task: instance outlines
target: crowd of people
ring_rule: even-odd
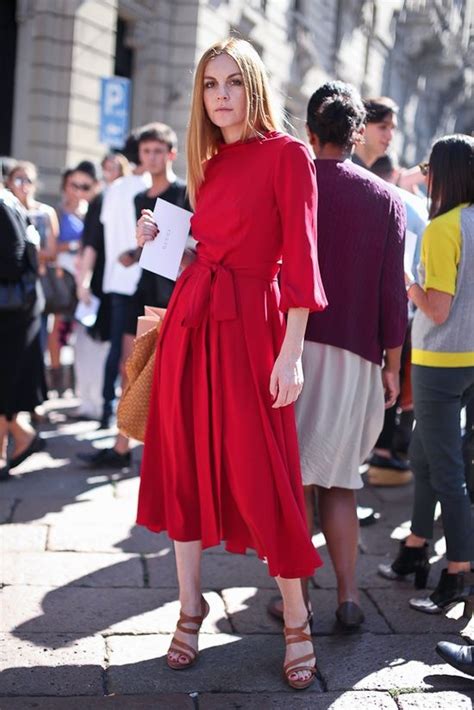
[[[457,134],[436,139],[427,162],[403,172],[391,148],[399,107],[385,96],[363,100],[353,85],[333,80],[319,87],[308,102],[306,124],[309,148],[281,130],[262,60],[246,41],[231,39],[213,46],[202,57],[196,71],[187,141],[187,183],[174,175],[178,139],[170,126],[156,122],[132,131],[122,153],[107,153],[99,168],[86,159],[62,174],[60,205],[56,209],[37,200],[38,172],[32,162],[3,161],[5,186],[0,193],[0,334],[0,479],[8,480],[11,470],[45,445],[35,428],[48,389],[59,396],[71,384],[82,402],[70,418],[96,419],[102,429],[113,424],[117,396],[127,380],[123,365],[132,352],[137,322],[146,305],[168,308],[158,343],[141,474],[137,522],[157,532],[166,530],[174,542],[182,613],[166,660],[171,668],[182,670],[198,660],[198,630],[210,607],[200,591],[201,549],[224,542],[231,553],[255,549],[277,581],[281,595],[272,600],[267,611],[285,623],[285,674],[290,687],[302,689],[311,685],[317,672],[310,631],[314,612],[308,597],[308,581],[322,561],[311,543],[316,518],[324,534],[337,581],[336,620],[348,631],[365,623],[356,581],[359,525],[356,492],[363,486],[360,464],[368,462],[375,476],[390,472],[392,484],[411,469],[415,482],[411,530],[393,563],[380,565],[379,574],[394,581],[413,575],[416,589],[426,589],[436,503],[441,504],[448,563],[431,595],[410,599],[412,609],[433,615],[463,600],[469,610],[474,599],[473,548],[469,463],[464,456],[461,412],[467,408],[465,443],[469,437],[474,397],[474,138]],[[160,233],[153,207],[158,197],[194,212],[191,224],[194,248],[186,250],[177,282],[139,268],[141,248]],[[130,463],[130,439],[119,431],[113,447],[80,455],[83,465],[93,468],[120,468]],[[60,348],[74,341],[76,382],[65,383]],[[474,674],[465,650],[444,647],[439,651]],[[91,321],[77,317],[77,302],[87,307]],[[16,415],[29,411],[30,422]]]

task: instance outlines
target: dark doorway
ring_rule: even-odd
[[[132,78],[133,66],[133,52],[126,44],[127,22],[120,17],[117,18],[116,38],[114,74],[114,75],[130,79]]]
[[[0,65],[2,69],[0,73],[0,94],[2,105],[0,113],[0,155],[10,155],[11,151],[12,137],[13,107],[17,34],[16,13],[17,0],[1,0],[0,5]]]

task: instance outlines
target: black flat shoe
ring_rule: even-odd
[[[23,462],[30,456],[35,453],[39,452],[45,449],[46,445],[45,441],[37,434],[35,436],[29,445],[22,453],[11,459],[8,463],[8,468],[12,469],[19,465]]]
[[[122,454],[118,453],[114,448],[107,448],[91,453],[77,453],[76,456],[84,465],[91,469],[104,468],[120,469],[122,468],[129,467],[131,462],[131,456],[130,452]]]
[[[369,526],[374,524],[378,521],[380,517],[379,513],[374,511],[374,509],[369,507],[357,506],[357,516],[359,523],[360,527],[364,527]]]
[[[338,622],[347,630],[355,630],[365,621],[365,617],[361,608],[353,601],[347,601],[340,604],[335,613]]]
[[[410,467],[409,466],[408,462],[394,455],[387,457],[381,456],[377,454],[372,454],[368,462],[370,466],[381,468],[394,470],[402,472],[408,471]]]
[[[420,589],[426,588],[430,568],[428,556],[428,542],[422,548],[407,547],[404,540],[400,544],[399,552],[395,560],[390,564],[385,563],[378,566],[378,574],[386,579],[395,580],[403,580],[407,575],[414,574],[415,578],[415,588]]]
[[[437,654],[446,662],[461,672],[474,677],[474,646],[460,645],[443,641],[437,644],[436,649]]]
[[[424,598],[414,598],[409,600],[410,607],[420,612],[431,614],[439,614],[464,601],[467,606],[472,608],[472,601],[474,598],[474,572],[461,572],[453,574],[448,573],[447,569],[443,569],[437,586],[433,593],[428,597]]]

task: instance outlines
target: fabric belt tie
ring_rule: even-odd
[[[182,322],[183,327],[196,328],[200,326],[207,311],[215,321],[229,321],[234,320],[238,317],[235,284],[235,277],[259,279],[269,283],[275,280],[280,266],[276,263],[265,264],[251,267],[230,267],[218,262],[214,262],[200,255],[191,267],[187,271],[187,277],[193,281],[192,297],[189,303],[187,313]]]

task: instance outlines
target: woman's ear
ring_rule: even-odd
[[[307,123],[306,126],[306,130],[308,141],[312,148],[316,156],[320,145],[319,140],[317,136],[313,133],[311,131]]]

